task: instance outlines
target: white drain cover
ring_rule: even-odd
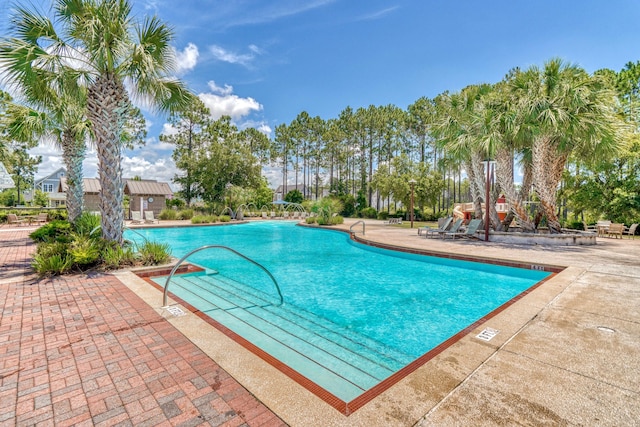
[[[183,316],[186,314],[179,306],[169,306],[165,307],[162,308],[164,308],[171,314],[176,317]]]
[[[481,333],[476,336],[476,338],[477,338],[484,341],[489,341],[495,336],[499,333],[499,331],[491,328],[485,328]]]

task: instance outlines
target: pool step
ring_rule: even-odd
[[[341,326],[325,318],[314,314],[297,306],[286,303],[282,306],[277,306],[277,298],[266,294],[261,291],[223,276],[218,276],[213,282],[208,278],[201,279],[216,286],[216,281],[224,284],[224,289],[243,296],[249,296],[256,304],[263,305],[265,309],[307,329],[312,330],[326,338],[337,343],[357,353],[363,353],[371,355],[375,361],[395,371],[412,361],[414,357],[396,350],[380,342],[347,328]]]
[[[349,401],[375,385],[411,361],[410,356],[402,355],[400,361],[388,355],[399,357],[399,352],[387,348],[383,345],[352,331],[348,331],[329,321],[307,312],[298,313],[295,307],[275,306],[272,297],[228,279],[221,280],[221,276],[203,276],[176,277],[172,278],[172,292],[211,317],[324,388],[331,391],[345,401]]]

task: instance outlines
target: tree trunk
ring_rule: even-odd
[[[82,213],[84,204],[83,173],[82,163],[86,149],[84,141],[78,141],[75,135],[69,131],[65,131],[62,136],[61,144],[63,152],[63,157],[67,170],[67,178],[66,204],[68,215],[68,220],[73,223]]]
[[[474,205],[474,214],[476,219],[483,219],[483,212],[481,204],[485,197],[483,190],[485,186],[484,172],[482,166],[482,156],[478,153],[472,153],[471,159],[467,169],[472,172],[469,176],[470,182],[470,187],[472,194]]]
[[[542,136],[535,139],[533,145],[532,157],[533,161],[533,179],[535,190],[540,200],[540,207],[544,215],[547,219],[547,225],[551,234],[562,233],[560,223],[556,213],[557,209],[556,202],[556,191],[562,175],[562,171],[569,156],[565,153],[559,153],[557,145],[552,138],[546,136]]]
[[[496,174],[498,183],[505,196],[510,208],[510,212],[515,216],[516,223],[525,231],[532,232],[535,230],[534,224],[530,221],[529,216],[520,197],[515,188],[513,181],[513,156],[508,148],[503,147],[498,149],[496,153]]]
[[[129,104],[124,87],[120,81],[112,74],[103,74],[88,88],[87,109],[88,118],[91,122],[96,141],[99,179],[101,190],[99,196],[99,203],[101,215],[102,236],[107,240],[122,244],[123,238],[123,188],[121,158],[121,133],[124,116]]]

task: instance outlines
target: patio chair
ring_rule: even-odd
[[[436,228],[442,229],[444,226],[446,221],[452,221],[453,217],[443,217],[438,219],[438,227]],[[418,235],[422,235],[423,233],[427,234],[427,230],[431,230],[435,228],[428,226],[418,227]]]
[[[35,223],[40,224],[44,224],[48,222],[48,214],[46,213],[39,213],[37,217],[34,220]]]
[[[159,220],[155,219],[153,211],[144,211],[144,222],[147,223],[159,223]]]
[[[442,226],[438,228],[429,228],[425,230],[423,230],[425,233],[427,239],[431,236],[429,235],[435,235],[441,232],[444,232],[448,230],[453,220],[453,217],[447,217],[444,222]]]
[[[637,223],[633,223],[629,228],[625,228],[625,229],[623,232],[623,234],[625,234],[629,236],[629,238],[631,238],[635,239],[635,233],[637,228],[639,224]]]
[[[598,237],[601,237],[607,235],[609,228],[612,223],[610,220],[601,220],[596,222],[596,228]]]
[[[143,223],[142,216],[140,212],[138,211],[132,211],[131,214],[131,223],[134,224],[139,224]]]
[[[26,220],[18,218],[16,214],[8,214],[7,216],[7,220],[8,224],[16,224],[21,225],[25,223],[27,221]]]
[[[464,231],[458,232],[445,232],[443,238],[450,235],[453,238],[459,237],[474,238],[478,238],[476,234],[478,229],[482,223],[482,220],[478,219],[472,219],[469,223]]]

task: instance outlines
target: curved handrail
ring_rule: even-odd
[[[354,226],[360,223],[362,224],[363,231],[362,231],[364,236],[365,232],[365,222],[362,220],[358,220],[358,221],[351,225],[349,230],[351,234],[354,234],[353,230],[352,230]]]
[[[140,236],[146,244],[148,241],[146,237],[139,232],[129,227],[125,226],[124,225],[123,230],[128,230]],[[138,244],[136,241],[132,241],[136,248],[139,248]]]
[[[265,267],[239,252],[229,247],[221,245],[206,245],[191,251],[180,259],[176,264],[172,270],[165,283],[163,294],[163,307],[167,307],[168,292],[169,282],[181,264],[189,257],[193,254],[206,249],[217,248],[224,249],[229,251],[252,263],[262,269],[271,279],[275,285],[280,301],[278,305],[283,305],[283,296],[280,288],[276,280],[270,272]]]

